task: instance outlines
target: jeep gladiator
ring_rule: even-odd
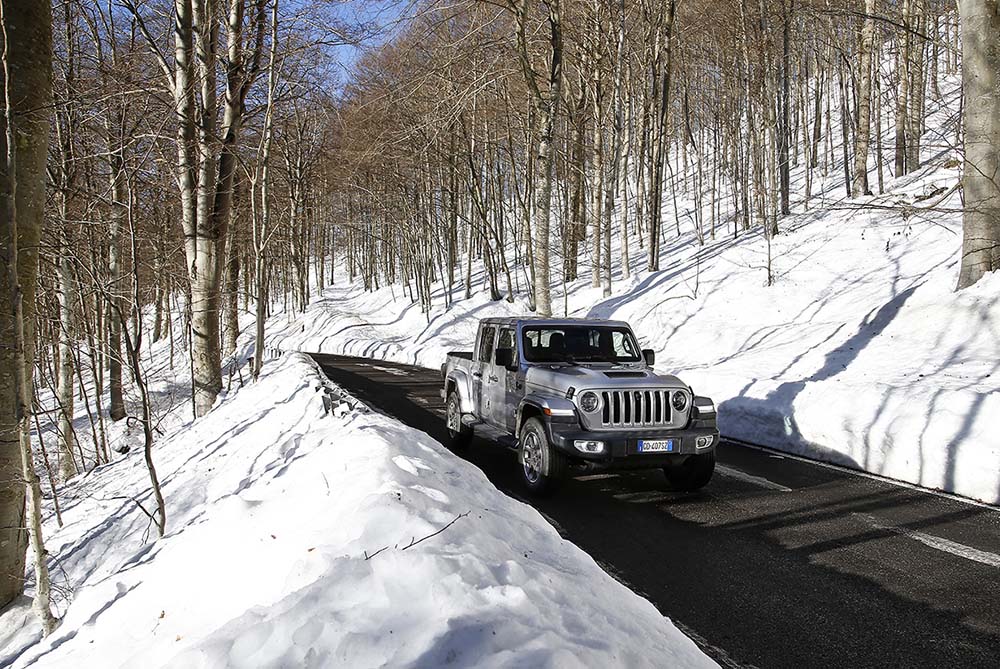
[[[475,432],[516,449],[524,484],[534,494],[550,493],[571,471],[639,469],[662,469],[673,489],[695,490],[708,484],[715,467],[715,451],[719,438],[713,400],[695,395],[690,387],[674,376],[654,372],[654,351],[640,349],[634,333],[626,322],[589,319],[492,318],[480,321],[473,352],[449,352],[442,367],[447,428],[454,448],[466,447]]]

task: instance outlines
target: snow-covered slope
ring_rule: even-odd
[[[633,253],[632,277],[625,281],[616,267],[613,294],[606,299],[583,278],[552,295],[557,315],[615,318],[631,321],[643,344],[658,350],[658,367],[675,373],[720,404],[719,421],[724,434],[1000,504],[1000,276],[991,276],[961,293],[954,292],[961,243],[960,165],[950,141],[957,117],[958,83],[952,79],[932,108],[924,141],[924,167],[911,175],[888,180],[886,195],[849,200],[843,194],[843,175],[835,164],[825,180],[819,169],[809,203],[799,191],[771,249],[774,285],[766,286],[767,244],[758,232],[699,244],[690,228],[693,203],[680,197],[680,217],[688,231],[663,245],[660,272],[643,272],[644,255]],[[443,289],[439,285],[434,310],[426,317],[398,285],[370,293],[344,285],[330,289],[298,321],[270,335],[271,346],[377,357],[438,367],[447,349],[469,349],[479,317],[528,314],[526,301],[488,303],[480,293],[445,310]],[[801,166],[792,175],[802,189]]]
[[[380,415],[340,409],[325,417],[318,369],[304,356],[292,354],[268,364],[261,380],[229,395],[204,419],[185,425],[157,444],[156,455],[167,504],[168,534],[157,542],[143,541],[148,520],[135,502],[148,502],[148,482],[139,451],[100,469],[65,492],[62,530],[46,522],[48,545],[59,566],[52,573],[59,592],[72,592],[72,602],[60,601],[61,628],[37,645],[37,629],[13,611],[2,617],[4,647],[0,663],[21,667],[250,667],[509,666],[694,667],[714,664],[649,603],[612,579],[586,554],[562,538],[536,511],[498,492],[481,472],[423,434]]]

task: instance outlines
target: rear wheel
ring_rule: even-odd
[[[537,495],[546,495],[555,490],[565,477],[567,466],[566,458],[549,443],[543,424],[539,418],[529,418],[521,429],[519,444],[519,461],[521,465],[522,480],[530,493]]]
[[[451,447],[457,449],[462,449],[468,446],[473,436],[473,429],[463,424],[460,399],[457,392],[453,390],[448,393],[446,404],[446,421]]]
[[[665,475],[673,489],[683,491],[695,491],[705,486],[711,479],[714,471],[716,458],[714,453],[688,456],[682,464],[664,467]]]

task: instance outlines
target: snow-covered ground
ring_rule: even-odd
[[[62,625],[52,636],[37,644],[38,629],[22,605],[0,617],[1,665],[58,667],[248,667],[509,666],[694,667],[715,665],[650,604],[611,578],[589,556],[562,538],[535,510],[498,492],[480,471],[423,434],[383,416],[342,407],[325,416],[321,373],[307,357],[293,353],[268,364],[260,381],[230,393],[208,417],[178,427],[156,445],[156,457],[167,505],[168,533],[161,541],[148,541],[149,520],[136,504],[150,505],[148,479],[138,449],[63,490],[64,527],[57,529],[52,517],[45,522]]]
[[[933,103],[924,140],[924,168],[888,183],[885,195],[850,200],[843,195],[843,177],[836,163],[825,180],[817,170],[812,199],[804,203],[801,166],[793,174],[798,189],[791,216],[783,218],[772,246],[774,285],[766,286],[767,246],[759,232],[699,244],[690,228],[692,201],[681,198],[681,220],[688,231],[662,245],[660,272],[643,272],[644,255],[633,253],[632,277],[625,281],[616,267],[612,296],[606,298],[584,278],[554,292],[552,305],[557,314],[629,320],[644,345],[657,350],[658,369],[674,372],[720,405],[720,426],[725,435],[1000,504],[1000,276],[990,275],[970,289],[954,293],[961,242],[961,199],[955,190],[961,166],[950,143],[957,117],[958,81],[950,80],[942,100]],[[512,302],[488,302],[482,290],[466,301],[457,287],[451,309],[444,310],[444,288],[438,283],[432,313],[424,315],[398,285],[367,293],[356,286],[334,286],[294,323],[269,334],[270,346],[317,352],[346,353],[439,367],[448,349],[469,349],[480,317],[529,314],[523,295]]]

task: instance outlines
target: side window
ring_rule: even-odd
[[[624,332],[616,331],[613,335],[615,354],[620,358],[634,358],[638,357],[638,352],[634,350],[633,342]]]
[[[515,331],[512,329],[506,328],[500,330],[497,348],[509,348],[514,350],[514,358],[516,361],[517,357]]]
[[[482,332],[478,360],[484,362],[490,362],[492,359],[496,334],[496,328],[491,326],[484,328]]]

